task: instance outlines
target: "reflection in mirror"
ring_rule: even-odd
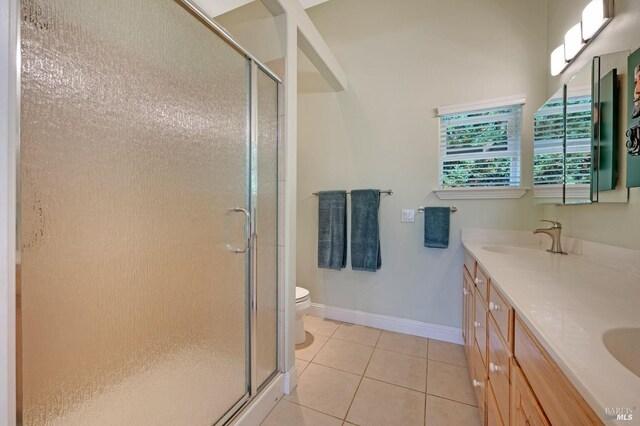
[[[565,127],[565,85],[540,108],[534,116],[534,199],[536,204],[562,204],[564,197],[564,149]]]
[[[536,204],[587,204],[593,202],[627,202],[625,147],[625,122],[628,94],[620,87],[627,87],[628,80],[626,64],[629,51],[623,51],[596,57],[543,105],[534,116],[534,195]]]
[[[626,142],[625,138],[627,109],[627,89],[628,85],[627,62],[630,51],[621,51],[600,56],[599,104],[600,113],[598,142],[599,150],[598,183],[597,202],[602,203],[623,203],[628,202],[628,190],[626,186]]]
[[[593,79],[598,80],[597,71],[594,74],[593,70],[599,70],[595,60],[593,66],[586,66],[567,83],[566,102],[565,163],[565,204],[579,204],[592,202],[592,169],[591,165],[592,149],[592,83]]]

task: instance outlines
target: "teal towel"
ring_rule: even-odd
[[[353,270],[374,272],[381,267],[381,257],[379,233],[379,216],[380,190],[376,189],[370,189],[366,190],[351,190],[351,264]]]
[[[346,191],[321,191],[319,195],[318,242],[318,267],[321,268],[339,270],[346,267],[346,262],[347,244]]]
[[[448,247],[450,228],[450,217],[451,211],[449,207],[428,207],[424,209],[424,247],[439,248],[443,249]]]

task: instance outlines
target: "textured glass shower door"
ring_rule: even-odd
[[[248,278],[247,223],[242,209],[249,207],[249,67],[247,59],[228,45],[179,3],[169,0],[24,0],[22,5],[21,194],[23,417],[26,425],[209,425],[218,421],[249,396]]]

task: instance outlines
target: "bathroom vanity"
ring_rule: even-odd
[[[640,421],[640,414],[635,407],[640,407],[640,354],[636,351],[640,332],[640,252],[569,239],[562,241],[570,255],[564,256],[548,253],[549,238],[524,232],[464,230],[462,237],[465,249],[463,273],[463,332],[471,379],[485,425],[571,425],[632,424]]]

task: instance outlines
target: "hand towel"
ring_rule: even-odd
[[[381,257],[379,233],[379,215],[380,193],[380,189],[369,189],[365,190],[351,190],[351,264],[353,270],[374,272],[381,267]]]
[[[346,191],[321,191],[319,195],[318,243],[318,267],[321,268],[339,270],[346,267],[346,262],[347,244]]]
[[[424,247],[439,248],[443,249],[448,247],[450,228],[450,216],[451,212],[450,207],[426,207],[424,211]]]

